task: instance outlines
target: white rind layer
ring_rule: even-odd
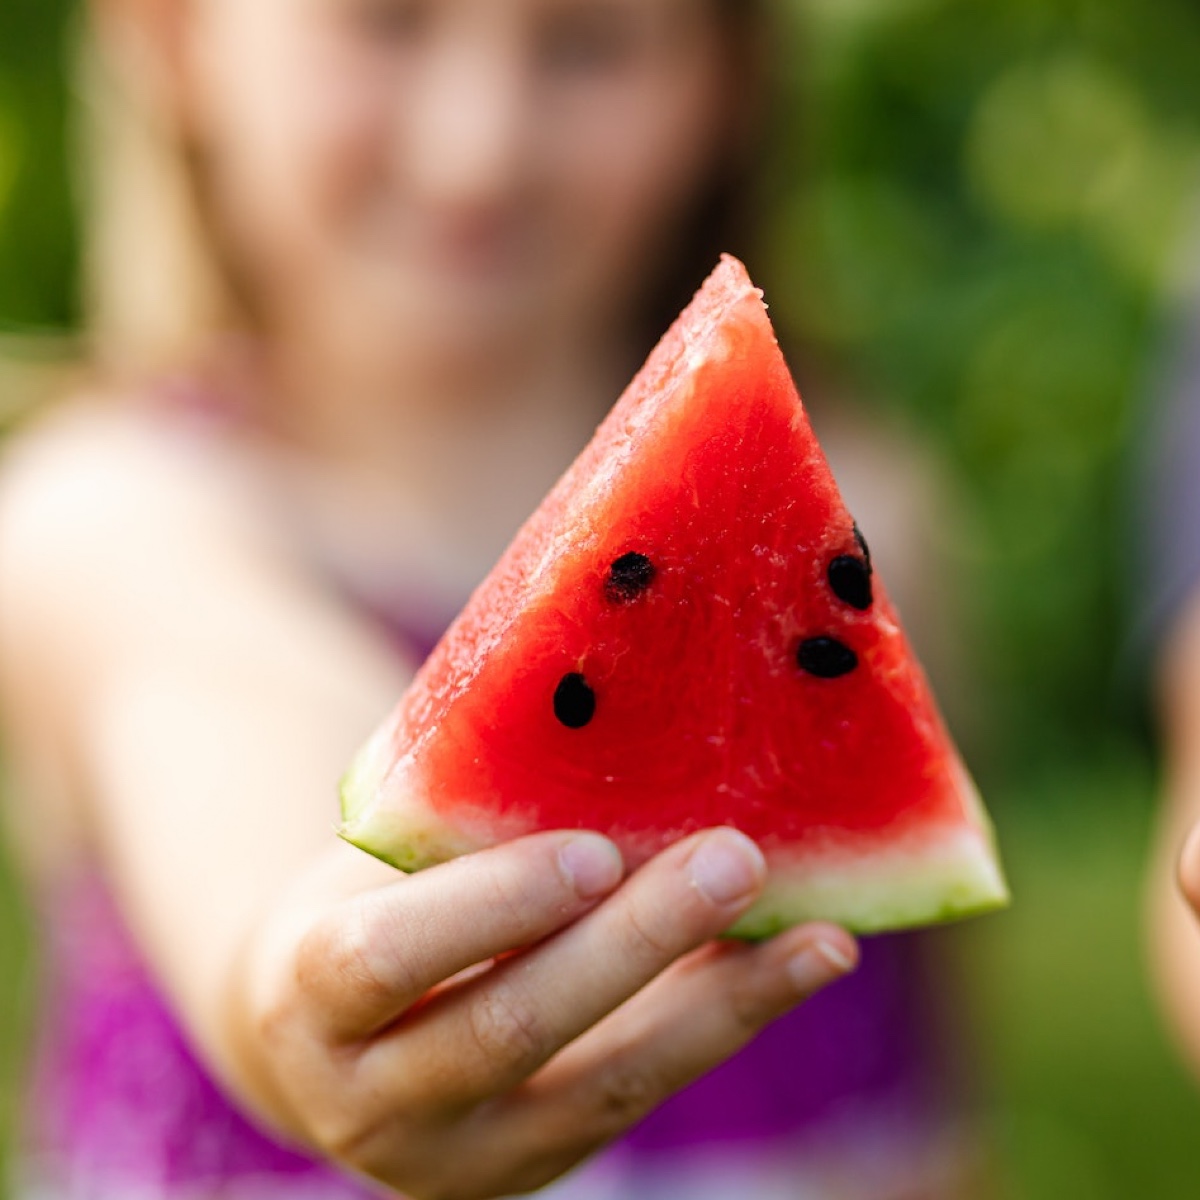
[[[817,847],[763,846],[771,870],[764,894],[729,933],[753,939],[808,920],[827,920],[861,933],[947,921],[1003,907],[1009,900],[995,850],[991,828],[972,782],[963,770],[958,781],[964,819],[913,829],[898,837],[887,831],[870,835],[829,835]],[[382,747],[366,747],[343,783],[343,838],[405,871],[415,871],[533,830],[513,824],[497,828],[495,813],[480,811],[477,823],[468,817],[454,827],[424,801],[420,787],[414,787],[404,759],[381,779]],[[633,867],[651,855],[651,849],[637,850],[636,839],[619,838]]]
[[[947,921],[1004,907],[1010,898],[988,833],[973,828],[945,828],[916,835],[901,844],[851,847],[808,857],[767,852],[771,870],[765,891],[753,908],[729,931],[735,936],[760,937],[808,920],[829,920],[861,934]]]

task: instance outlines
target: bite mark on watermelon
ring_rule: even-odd
[[[771,329],[761,297],[740,263],[727,255],[667,334],[584,450],[525,526],[417,675],[393,715],[364,748],[343,783],[343,838],[408,871],[543,828],[593,828],[615,838],[632,867],[697,828],[735,825],[761,844],[770,868],[766,892],[732,932],[756,937],[810,918],[830,919],[860,932],[946,920],[999,907],[1007,898],[988,819],[947,732],[858,530],[841,499]]]

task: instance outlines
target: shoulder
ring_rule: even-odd
[[[108,396],[83,395],[57,406],[11,437],[0,460],[0,674],[8,683],[69,665],[72,675],[91,651],[116,643],[151,611],[159,620],[175,600],[241,562],[268,562],[278,555],[269,526],[254,501],[250,472],[237,455],[186,437],[152,414]]]
[[[0,556],[19,555],[16,565],[25,568],[68,551],[74,562],[114,548],[108,542],[152,537],[182,520],[194,528],[223,526],[243,529],[250,489],[246,469],[236,454],[220,454],[212,445],[189,440],[167,422],[109,396],[82,395],[54,408],[11,438],[0,461]]]
[[[175,570],[204,571],[214,558],[226,563],[238,557],[266,562],[282,554],[279,534],[262,499],[263,487],[248,453],[229,440],[195,435],[131,398],[92,394],[78,396],[50,410],[12,437],[0,457],[0,608],[24,602],[54,607],[68,596],[78,605],[99,601],[119,588],[127,592],[148,586]]]
[[[234,524],[232,488],[223,488],[215,456],[189,451],[164,429],[109,396],[78,395],[46,407],[7,438],[0,456],[0,704],[9,741],[8,768],[23,790],[36,793],[37,830],[28,830],[28,815],[9,811],[11,830],[30,862],[53,858],[46,846],[72,844],[78,825],[74,812],[78,758],[73,729],[107,663],[147,641],[136,632],[158,619],[154,593],[176,588],[181,569],[180,546],[227,543]]]

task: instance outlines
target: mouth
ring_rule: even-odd
[[[421,273],[432,284],[511,284],[542,261],[544,236],[534,236],[535,225],[519,212],[490,211],[448,216],[414,217],[400,221],[390,220],[378,229],[377,249],[382,250],[384,261],[401,262]]]

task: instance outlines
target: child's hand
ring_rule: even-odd
[[[592,833],[546,833],[488,850],[330,903],[346,860],[306,883],[305,898],[274,920],[253,948],[237,1023],[254,1076],[249,1085],[265,1113],[284,1128],[346,1165],[420,1198],[480,1198],[531,1190],[559,1175],[688,1082],[723,1060],[772,1020],[852,966],[857,948],[845,931],[825,925],[800,927],[761,944],[707,944],[749,907],[761,889],[765,871],[761,853],[745,836],[725,829],[701,833],[670,848],[624,881],[621,860],[613,844]]]

